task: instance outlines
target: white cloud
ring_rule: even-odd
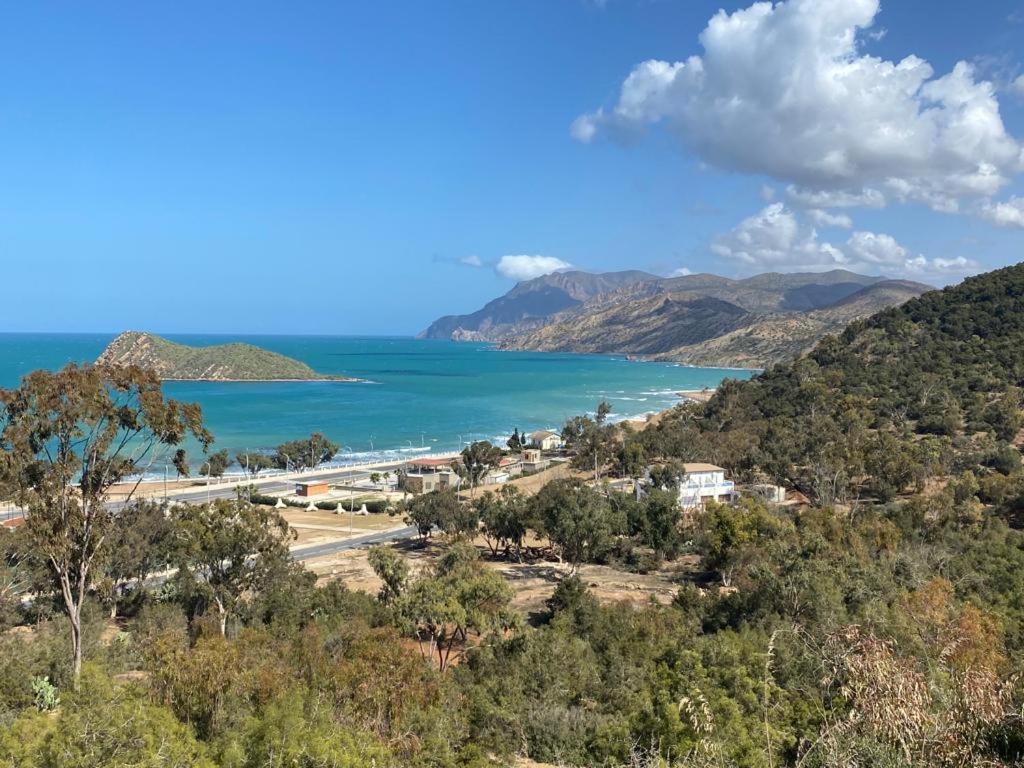
[[[758,213],[744,220],[730,232],[716,238],[711,245],[711,251],[717,255],[756,269],[798,269],[813,270],[844,266],[848,260],[842,252],[830,244],[820,241],[815,230],[800,223],[795,214],[780,203],[772,203]]]
[[[670,277],[677,277],[688,276],[694,273],[687,267],[683,266],[674,270],[670,273]]]
[[[1009,88],[1010,91],[1020,97],[1024,97],[1024,74],[1018,76],[1010,83]]]
[[[987,201],[980,206],[980,215],[987,220],[1001,227],[1018,228],[1024,228],[1024,197],[1013,196],[1004,202],[995,202]]]
[[[948,258],[937,257],[930,260],[921,254],[913,255],[890,235],[861,231],[852,234],[846,244],[845,250],[855,268],[864,268],[889,275],[903,275],[935,280],[940,282],[951,276],[963,276],[977,271],[981,268],[976,261],[964,257]]]
[[[913,276],[940,280],[956,275],[962,276],[980,269],[977,263],[964,257],[928,259],[922,255],[912,253],[889,234],[860,231],[853,232],[844,244],[839,246],[820,239],[816,230],[802,221],[800,216],[780,203],[773,203],[742,222],[729,232],[715,238],[710,247],[714,254],[737,262],[750,271],[777,270],[815,271],[840,268],[890,276]]]
[[[498,273],[504,277],[520,281],[529,280],[553,272],[570,268],[572,265],[558,258],[538,255],[506,255],[501,257],[495,268]]]
[[[886,198],[919,201],[943,211],[955,210],[963,199],[981,199],[997,193],[1022,167],[1022,146],[1006,132],[992,84],[976,78],[970,63],[958,62],[950,73],[937,77],[929,63],[911,54],[896,63],[862,53],[859,45],[879,11],[879,0],[789,0],[777,3],[759,2],[730,14],[719,10],[699,37],[704,54],[676,62],[650,60],[637,65],[622,84],[617,105],[580,116],[573,124],[572,135],[589,142],[603,129],[613,133],[634,132],[656,122],[668,125],[706,162],[725,169],[766,176],[792,184],[791,200],[806,195],[811,206],[884,204]]]
[[[847,242],[847,250],[852,259],[860,263],[883,266],[905,265],[908,259],[908,251],[891,236],[887,234],[880,234],[864,231],[858,231],[853,233]]]
[[[483,266],[483,263],[479,256],[472,254],[459,258],[459,264],[478,268]]]
[[[819,226],[835,227],[848,229],[852,228],[853,224],[852,220],[847,214],[836,214],[820,209],[811,209],[806,212],[812,222]]]

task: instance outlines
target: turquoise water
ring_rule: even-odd
[[[725,377],[748,378],[750,371],[692,368],[666,364],[633,362],[610,356],[498,351],[485,344],[397,338],[263,336],[231,337],[181,335],[168,337],[187,344],[204,345],[240,339],[302,360],[319,372],[352,375],[373,383],[310,382],[237,383],[169,382],[163,386],[170,397],[200,403],[218,449],[265,449],[319,430],[344,447],[342,459],[360,461],[426,451],[451,450],[470,440],[505,438],[514,429],[558,428],[569,416],[591,411],[602,398],[612,404],[615,418],[626,418],[663,409],[679,401],[673,392],[716,385]],[[55,369],[70,361],[91,361],[99,355],[113,335],[81,334],[0,334],[0,387],[15,386],[23,374],[38,368]]]

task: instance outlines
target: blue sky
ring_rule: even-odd
[[[1024,212],[1020,143],[1024,136],[1024,2],[941,2],[846,0],[842,15],[827,7],[839,0],[798,0],[756,13],[744,3],[689,0],[468,0],[444,3],[7,3],[0,15],[0,247],[0,331],[44,330],[347,334],[416,332],[442,313],[469,311],[511,287],[516,276],[563,263],[593,271],[636,268],[667,274],[682,269],[740,276],[760,271],[841,266],[941,283],[1020,259]],[[721,6],[732,17],[721,16],[710,49],[700,36]],[[793,70],[808,89],[776,88]],[[837,41],[845,24],[854,35],[847,51]],[[972,66],[954,82],[949,75],[960,60]],[[745,102],[751,111],[739,121],[730,106]],[[920,82],[901,91],[894,80],[916,76]],[[500,260],[513,254],[544,258],[519,263]],[[665,64],[637,71],[649,59]]]

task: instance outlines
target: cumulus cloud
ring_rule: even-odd
[[[978,270],[979,264],[963,257],[930,259],[913,253],[889,234],[866,231],[854,231],[844,244],[838,245],[820,239],[817,231],[798,214],[781,203],[772,203],[755,215],[745,219],[731,231],[716,238],[709,247],[714,254],[735,261],[749,271],[776,270],[792,270],[815,271],[838,268],[892,276],[913,276],[940,280],[957,275],[962,276]]]
[[[847,249],[853,260],[865,264],[885,266],[905,265],[908,259],[908,251],[889,234],[880,234],[864,231],[858,231],[853,233],[847,243]]]
[[[519,281],[528,280],[557,271],[571,268],[572,265],[560,259],[554,257],[537,255],[506,255],[501,257],[495,267],[496,270],[501,276]]]
[[[670,273],[670,277],[677,277],[688,276],[694,273],[687,267],[683,266],[674,270]]]
[[[812,270],[844,266],[847,262],[845,255],[831,244],[820,241],[815,230],[802,224],[794,213],[781,203],[773,203],[762,209],[759,213],[744,220],[730,232],[716,238],[711,245],[711,251],[717,255],[757,269],[790,269],[794,268]]]
[[[1004,202],[985,202],[980,209],[981,216],[987,220],[1001,227],[1016,228],[1024,228],[1024,197],[1013,196]]]
[[[1024,97],[1024,74],[1018,76],[1010,83],[1009,88],[1010,91],[1020,97]]]
[[[459,263],[466,266],[469,266],[478,268],[483,266],[483,263],[479,256],[473,254],[464,256],[459,259]]]
[[[884,205],[887,199],[920,201],[942,211],[958,210],[963,199],[985,199],[997,193],[1022,167],[1022,146],[1005,130],[992,84],[976,78],[972,65],[959,61],[950,72],[937,77],[930,64],[913,54],[894,62],[862,53],[859,44],[875,23],[879,0],[787,0],[779,3],[759,2],[730,14],[719,10],[698,38],[704,53],[676,62],[650,60],[638,64],[623,82],[616,105],[579,116],[572,126],[572,135],[585,143],[600,133],[632,133],[652,124],[665,124],[695,150],[703,161],[724,169],[767,176],[791,184],[790,200],[806,197],[808,207],[823,208],[841,205]]]
[[[819,226],[835,227],[848,229],[852,228],[853,224],[852,220],[847,214],[836,214],[820,209],[809,209],[807,214],[811,221]]]

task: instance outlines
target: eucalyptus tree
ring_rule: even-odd
[[[165,399],[156,373],[136,366],[118,367],[72,364],[57,372],[37,371],[26,376],[18,388],[0,390],[0,490],[24,511],[27,542],[35,555],[46,562],[54,580],[60,606],[69,619],[72,671],[77,686],[82,664],[82,609],[118,518],[107,497],[112,486],[133,477],[138,478],[124,496],[130,502],[146,469],[172,453],[178,471],[186,472],[187,460],[183,450],[175,450],[191,435],[205,451],[213,439],[203,426],[200,406]]]

